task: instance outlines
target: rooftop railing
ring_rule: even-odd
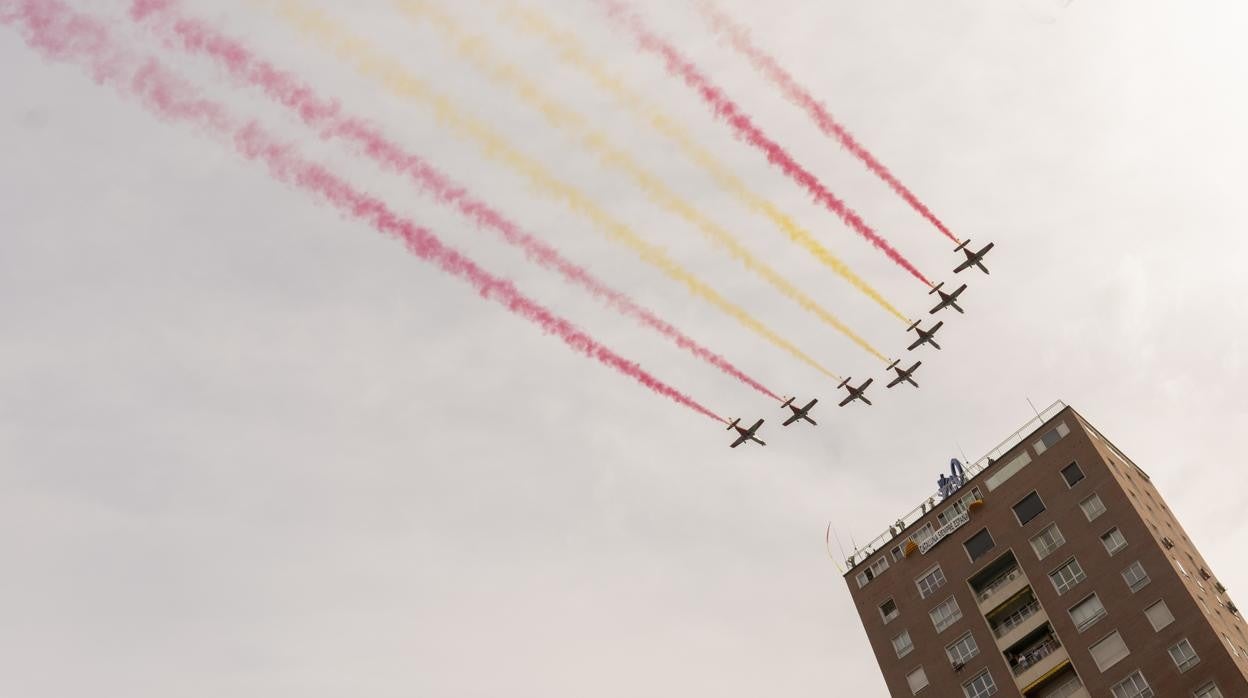
[[[966,478],[968,482],[1017,445],[1027,436],[1044,423],[1063,410],[1067,405],[1059,399],[1047,407],[978,460],[965,467]],[[847,560],[848,567],[852,568],[871,555],[884,548],[887,544],[930,511],[943,499],[938,491],[897,520],[886,531],[855,549]]]

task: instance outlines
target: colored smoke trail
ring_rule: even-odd
[[[346,139],[381,166],[407,175],[422,190],[444,205],[454,206],[480,228],[499,234],[505,241],[523,250],[529,261],[562,275],[567,281],[583,288],[601,301],[653,329],[693,355],[779,402],[782,398],[717,354],[701,345],[624,294],[612,288],[538,238],[524,231],[520,226],[452,180],[423,159],[394,142],[369,123],[341,114],[337,103],[319,96],[305,81],[258,58],[250,48],[201,21],[184,16],[175,0],[135,0],[130,13],[133,20],[150,23],[171,45],[192,54],[203,54],[219,62],[235,79],[259,89],[270,98],[294,111],[304,123],[325,137]]]
[[[706,149],[698,144],[685,128],[675,122],[612,74],[603,62],[592,58],[580,40],[573,34],[561,30],[537,8],[519,6],[511,0],[505,0],[504,19],[525,33],[540,38],[556,49],[561,60],[588,75],[597,86],[612,95],[632,111],[641,120],[675,143],[684,153],[712,176],[720,186],[749,208],[761,213],[781,232],[896,318],[909,325],[911,320],[821,244],[806,230],[769,200],[749,189],[743,181]]]
[[[831,115],[825,106],[797,82],[790,73],[777,63],[775,59],[751,42],[748,30],[732,21],[708,0],[695,0],[695,4],[704,18],[715,31],[726,37],[733,48],[743,55],[774,85],[792,102],[807,112],[823,133],[837,141],[915,210],[952,241],[961,242],[928,207],[924,204],[840,124]]]
[[[612,240],[625,245],[645,261],[686,287],[692,295],[706,301],[748,329],[826,376],[839,381],[840,377],[733,303],[667,256],[663,250],[646,242],[629,227],[613,217],[578,188],[561,180],[535,160],[523,154],[486,124],[469,116],[446,96],[437,94],[423,81],[405,68],[400,62],[373,49],[368,41],[343,29],[343,23],[335,21],[308,6],[305,0],[273,0],[278,6],[278,13],[292,28],[355,66],[358,72],[376,79],[393,95],[429,106],[442,123],[475,142],[485,155],[513,169],[546,195],[561,201],[572,210],[590,220]]]
[[[864,221],[861,217],[827,189],[814,175],[800,166],[791,155],[777,143],[766,136],[738,106],[710,82],[709,78],[671,44],[653,33],[636,14],[629,11],[617,0],[598,0],[613,21],[633,34],[642,48],[661,57],[669,73],[681,79],[703,99],[716,115],[730,125],[738,136],[763,152],[770,162],[803,187],[820,203],[897,264],[928,286],[933,285],[915,266]]]
[[[617,168],[627,173],[654,203],[677,215],[706,235],[712,242],[724,248],[748,269],[763,278],[773,287],[884,363],[890,360],[842,321],[774,269],[763,262],[729,232],[711,220],[640,164],[627,152],[613,145],[608,135],[594,127],[584,116],[557,102],[518,69],[494,55],[483,37],[470,35],[451,17],[426,0],[397,0],[397,5],[414,20],[427,20],[437,28],[439,36],[450,42],[461,57],[472,64],[495,84],[512,90],[523,102],[541,113],[553,128],[567,133],[600,158],[604,165]]]
[[[187,121],[232,144],[241,156],[264,163],[274,178],[318,196],[344,213],[369,224],[382,233],[401,239],[410,252],[471,285],[479,294],[538,325],[546,333],[555,334],[574,350],[617,370],[659,394],[722,423],[724,419],[602,345],[567,321],[520,293],[510,282],[492,275],[438,239],[433,233],[395,214],[383,202],[357,190],[322,167],[301,158],[291,146],[278,143],[253,122],[243,124],[232,119],[221,105],[200,98],[181,80],[169,72],[154,59],[141,59],[115,45],[102,21],[67,9],[59,0],[0,0],[0,23],[17,24],[27,43],[49,60],[78,63],[89,70],[97,83],[112,87],[126,96],[135,98],[158,117],[171,122]]]

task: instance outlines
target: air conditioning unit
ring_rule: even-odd
[[[1220,582],[1216,582],[1214,585],[1216,590],[1220,593],[1226,593],[1226,587]]]
[[[1167,537],[1162,537],[1161,541],[1163,545],[1166,549],[1170,549],[1174,547],[1174,543]]]
[[[1212,575],[1204,568],[1202,566],[1199,571],[1202,578],[1206,580],[1210,579]]]

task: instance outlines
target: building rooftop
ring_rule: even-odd
[[[895,539],[904,537],[907,531],[945,498],[948,493],[937,490],[934,494],[926,498],[911,510],[895,520],[889,528],[871,540],[855,548],[846,561],[847,570],[843,573],[848,576],[855,568]],[[1059,399],[1041,411],[974,463],[964,466],[965,481],[962,485],[969,484],[972,480],[1068,406]]]

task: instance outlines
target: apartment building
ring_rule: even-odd
[[[849,559],[845,578],[891,695],[980,698],[989,696],[1150,698],[1242,698],[1248,695],[1248,626],[1209,564],[1204,560],[1146,474],[1072,408],[1057,402],[943,487]]]

